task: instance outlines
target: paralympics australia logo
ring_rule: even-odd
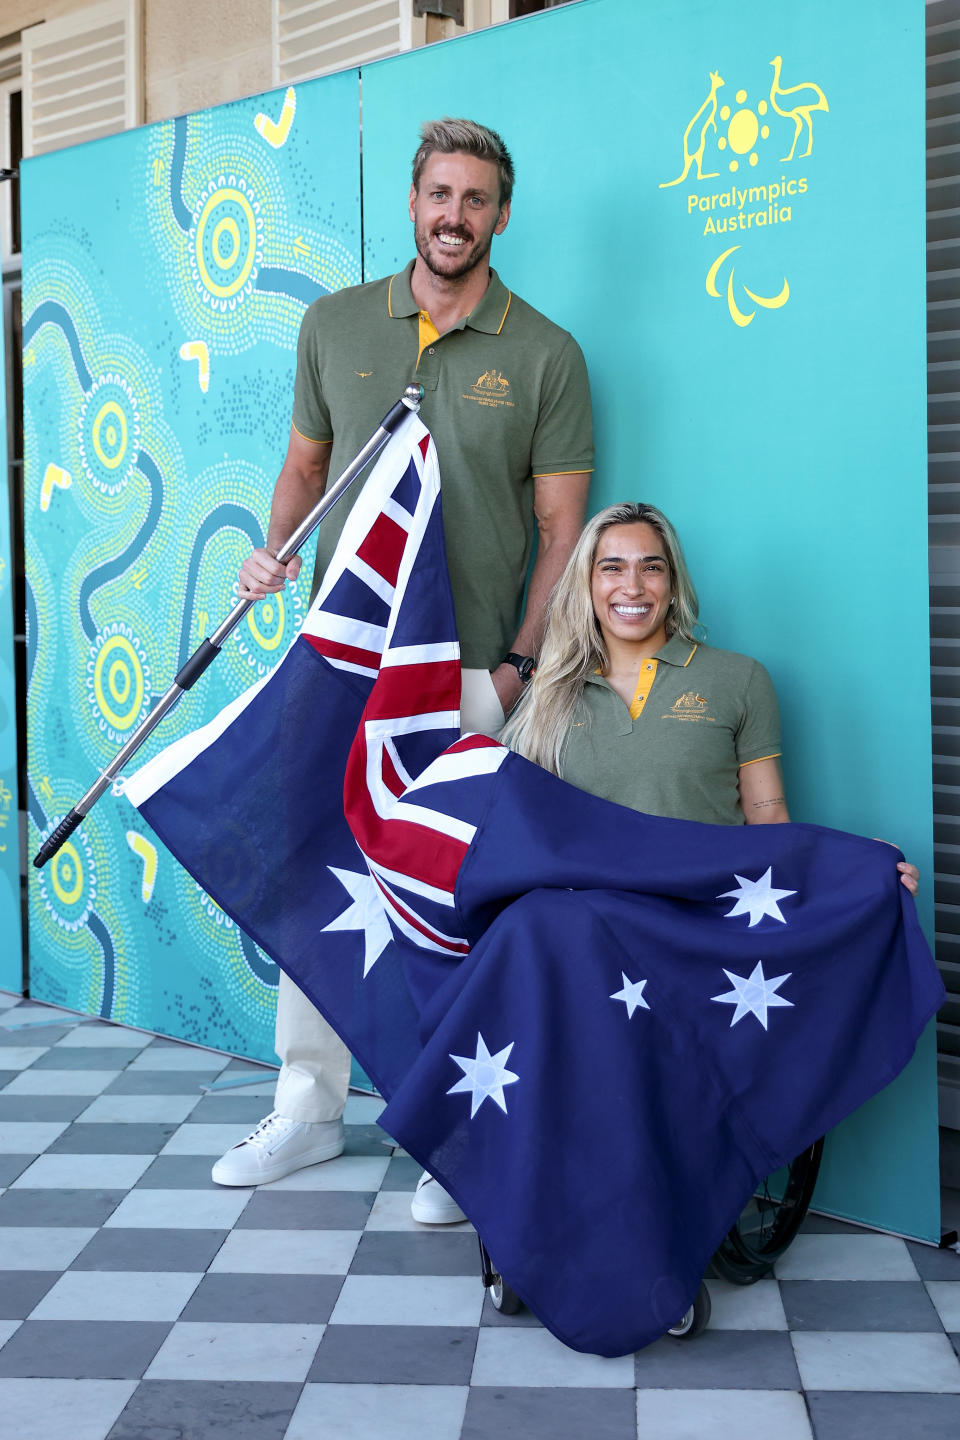
[[[787,277],[775,293],[765,294],[751,288],[741,279],[739,296],[735,284],[734,254],[746,245],[745,232],[753,237],[771,227],[793,222],[795,206],[809,193],[809,174],[797,174],[797,163],[810,160],[814,149],[814,115],[830,111],[826,95],[818,84],[805,80],[789,85],[783,83],[784,58],[778,54],[769,62],[773,72],[768,91],[765,80],[755,100],[746,88],[732,90],[718,70],[709,72],[708,93],[687,124],[682,136],[682,161],[679,173],[658,185],[663,191],[685,184],[685,212],[701,226],[704,237],[737,234],[737,240],[714,257],[705,275],[705,290],[712,299],[724,298],[718,283],[726,266],[725,295],[730,318],[743,329],[753,321],[758,309],[777,310],[787,304],[791,294]],[[736,263],[743,267],[748,255],[745,250]],[[771,166],[781,172],[770,179]]]

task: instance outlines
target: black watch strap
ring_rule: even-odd
[[[522,682],[527,683],[532,677],[536,668],[536,662],[534,657],[521,655],[515,652],[510,652],[505,655],[502,663],[512,665],[517,671]]]

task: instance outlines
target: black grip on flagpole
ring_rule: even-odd
[[[68,837],[78,828],[84,817],[76,808],[72,808],[56,827],[42,844],[32,863],[37,868],[42,868],[45,863],[56,854]]]
[[[194,653],[187,660],[175,677],[174,682],[181,690],[186,691],[191,688],[220,653],[220,648],[212,643],[209,638],[205,638]]]
[[[380,428],[388,433],[392,434],[403,420],[412,413],[412,406],[405,398],[401,398],[391,408],[384,417],[380,424]],[[420,392],[418,400],[422,400],[424,392],[422,386],[412,384],[406,388],[408,392],[416,388]]]

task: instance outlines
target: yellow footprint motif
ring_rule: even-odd
[[[296,108],[296,95],[293,87],[289,87],[286,91],[279,119],[275,122],[267,115],[261,112],[255,116],[254,124],[257,131],[273,148],[280,148],[286,141],[290,132]]]
[[[40,503],[41,512],[46,512],[50,506],[54,488],[67,489],[72,485],[72,478],[70,473],[53,463],[49,463],[46,468],[41,486]]]
[[[141,898],[145,904],[149,902],[153,894],[157,871],[158,859],[156,847],[143,836],[133,831],[127,831],[126,840],[131,849],[143,862],[143,871],[141,885]]]
[[[179,352],[181,358],[187,361],[196,360],[198,364],[198,377],[201,390],[204,395],[208,391],[210,376],[210,369],[208,348],[205,342],[197,340],[185,342],[181,345]]]

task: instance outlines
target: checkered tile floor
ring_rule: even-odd
[[[527,1313],[505,1320],[483,1299],[474,1234],[468,1225],[429,1231],[410,1220],[409,1197],[419,1171],[410,1158],[394,1151],[374,1123],[379,1101],[351,1096],[345,1156],[257,1190],[221,1189],[210,1182],[210,1163],[270,1109],[273,1071],[0,994],[0,1358],[0,1432],[12,1440],[325,1440],[737,1440],[756,1433],[784,1440],[957,1440],[960,1424],[960,1256],[812,1217],[773,1278],[743,1290],[712,1281],[713,1315],[709,1331],[693,1342],[664,1339],[634,1357],[608,1360],[567,1351]],[[255,1086],[229,1083],[262,1075]]]

